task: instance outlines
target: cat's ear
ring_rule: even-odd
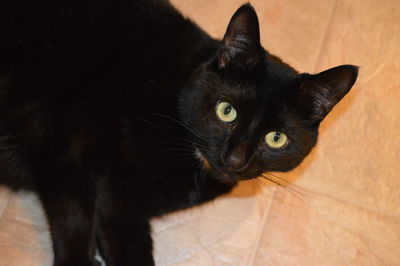
[[[335,67],[314,75],[306,75],[299,88],[299,94],[298,103],[300,107],[305,113],[311,123],[320,123],[331,110],[349,91],[357,79],[358,71],[358,67],[350,65],[343,65],[341,66]]]
[[[258,18],[255,11],[250,4],[244,4],[235,12],[230,21],[223,39],[217,54],[218,66],[220,69],[232,66],[242,70],[251,70],[261,58],[261,49]]]

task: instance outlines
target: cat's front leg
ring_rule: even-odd
[[[39,195],[49,223],[53,246],[54,256],[54,266],[89,266],[100,265],[94,258],[95,248],[95,229],[94,225],[95,207],[95,187],[87,182],[82,182],[82,177],[67,176],[66,172],[62,173],[55,176],[51,176],[42,179],[39,185]]]
[[[132,213],[127,208],[120,212],[114,212],[114,214],[100,221],[99,224],[97,234],[100,252],[106,262],[107,266],[153,266],[155,265],[152,253],[153,249],[152,245],[151,228],[148,220],[144,218],[134,217]]]

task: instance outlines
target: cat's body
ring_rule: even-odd
[[[108,265],[153,265],[149,219],[167,212],[199,204],[231,190],[238,180],[256,177],[264,171],[285,171],[293,168],[308,154],[316,141],[319,122],[347,92],[355,81],[357,70],[351,66],[344,66],[316,75],[300,74],[267,54],[259,44],[257,16],[249,5],[243,6],[235,15],[222,42],[211,38],[194,24],[184,18],[165,1],[90,1],[15,0],[0,2],[0,183],[15,189],[33,190],[38,193],[49,221],[55,254],[55,265],[92,265],[96,243]],[[265,144],[265,134],[283,130],[289,139],[284,147],[272,148]],[[220,105],[229,104],[219,113]],[[279,134],[272,137],[278,144]]]

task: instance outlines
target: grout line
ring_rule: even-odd
[[[329,16],[328,22],[326,26],[326,28],[319,47],[319,50],[315,59],[313,70],[314,70],[314,74],[317,70],[316,68],[318,64],[318,63],[320,60],[323,48],[326,41],[329,30],[331,27],[332,22],[336,9],[337,4],[337,0],[335,0],[333,4],[332,10]]]
[[[258,247],[261,241],[262,233],[264,230],[266,222],[268,219],[272,205],[274,201],[276,193],[276,187],[273,191],[273,194],[265,212],[260,223],[258,232],[257,233],[257,237],[255,241],[250,255],[249,256],[247,265],[249,266],[253,265]]]
[[[3,204],[3,208],[0,209],[0,220],[2,219],[5,211],[9,202],[9,200],[11,196],[9,191],[7,190],[3,191],[0,191],[0,193],[5,194],[5,198],[4,202],[1,203],[2,206]]]

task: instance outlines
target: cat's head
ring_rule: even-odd
[[[196,143],[195,151],[205,170],[220,180],[229,182],[244,179],[254,178],[267,171],[287,171],[292,169],[302,161],[316,143],[319,124],[331,110],[348,92],[357,78],[358,70],[356,66],[346,65],[333,68],[314,75],[300,74],[268,53],[260,46],[259,27],[257,16],[254,10],[249,4],[245,4],[236,11],[229,24],[226,32],[213,59],[199,67],[192,75],[186,84],[180,99],[180,109],[183,122],[194,130],[193,136]]]

